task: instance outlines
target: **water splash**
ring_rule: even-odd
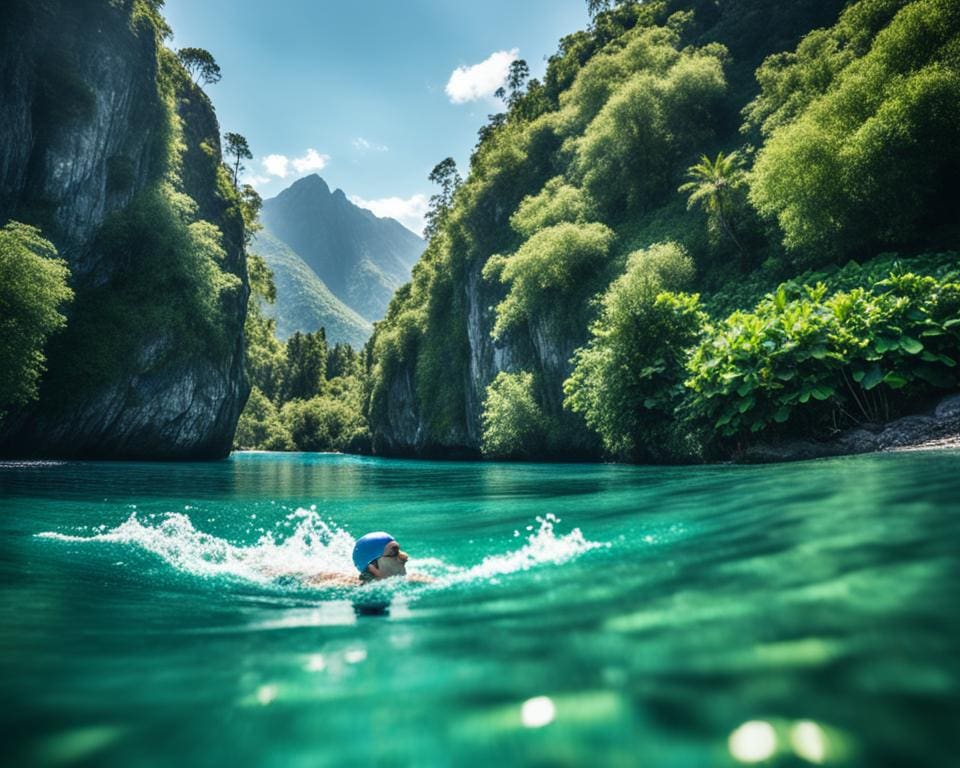
[[[315,509],[300,508],[286,516],[286,521],[295,525],[293,532],[281,539],[272,532],[266,532],[252,545],[240,546],[197,529],[186,513],[167,513],[157,521],[140,519],[135,511],[116,528],[88,536],[69,535],[53,532],[39,533],[39,537],[75,542],[95,542],[129,544],[156,555],[177,570],[203,577],[235,577],[260,583],[268,583],[281,576],[290,575],[308,578],[321,573],[351,573],[353,569],[351,556],[355,540],[348,532],[322,519]]]
[[[265,532],[253,545],[241,546],[197,529],[187,513],[171,513],[143,520],[135,510],[127,520],[109,531],[103,525],[91,536],[72,535],[54,532],[39,533],[39,537],[71,542],[94,542],[130,545],[158,556],[176,570],[200,577],[234,577],[262,584],[277,583],[277,579],[291,587],[322,586],[323,576],[339,575],[349,584],[355,573],[351,558],[355,540],[349,532],[323,519],[315,507],[297,509],[277,526],[277,532]],[[528,526],[530,533],[523,545],[511,551],[485,557],[479,564],[469,567],[451,565],[436,557],[410,558],[408,572],[425,574],[434,579],[437,586],[491,579],[549,563],[560,564],[590,550],[611,545],[587,540],[578,527],[561,536],[554,528],[561,521],[553,514],[535,518],[540,527]],[[404,581],[389,584],[392,591]],[[387,587],[385,582],[376,587]]]
[[[610,547],[610,543],[594,542],[587,540],[580,529],[576,528],[564,535],[558,535],[554,528],[561,520],[551,512],[535,519],[540,527],[534,531],[532,525],[527,527],[527,531],[533,531],[526,539],[526,543],[517,550],[486,557],[478,565],[461,570],[451,569],[442,580],[447,583],[458,583],[479,580],[490,580],[500,576],[527,570],[543,564],[561,564],[593,549]],[[519,531],[514,531],[514,538],[519,537]]]

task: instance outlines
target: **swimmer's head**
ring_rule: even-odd
[[[363,580],[377,580],[406,574],[405,565],[408,558],[407,554],[401,550],[399,545],[390,534],[383,532],[371,532],[358,539],[353,550],[353,561]]]

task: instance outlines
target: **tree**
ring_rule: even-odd
[[[612,0],[586,0],[588,14],[591,20],[595,20],[598,15],[602,12],[607,11],[611,8]]]
[[[359,374],[359,354],[347,343],[337,342],[329,352],[327,366],[327,379],[333,379],[339,377]]]
[[[247,252],[247,269],[249,278],[250,292],[244,329],[246,350],[245,364],[251,383],[273,401],[279,397],[286,361],[285,348],[275,335],[276,321],[265,314],[262,303],[273,304],[276,299],[276,290],[273,275],[263,257]]]
[[[522,95],[523,87],[529,75],[529,68],[527,62],[522,59],[515,59],[510,65],[505,89],[502,85],[494,93],[495,97],[504,100],[508,107],[512,108],[518,101]]]
[[[40,230],[17,222],[10,222],[0,230],[0,419],[3,411],[13,406],[25,404],[37,397],[37,386],[44,369],[44,345],[49,336],[66,324],[66,318],[60,311],[61,306],[72,299],[73,293],[68,284],[69,270],[65,262],[57,257],[57,252],[53,245],[41,236]]]
[[[547,422],[536,399],[533,374],[528,372],[512,373],[501,371],[486,390],[481,419],[482,427],[482,452],[488,456],[502,458],[516,458],[533,457],[542,452],[546,444]]]
[[[181,63],[194,80],[194,82],[204,85],[216,84],[221,78],[221,71],[213,56],[206,49],[189,47],[178,49],[177,56]]]
[[[453,158],[448,157],[434,167],[428,177],[429,181],[440,186],[440,191],[430,197],[429,209],[425,217],[426,221],[426,226],[424,231],[425,239],[430,240],[438,231],[451,207],[454,195],[463,182]]]
[[[724,156],[723,152],[719,152],[713,161],[706,155],[701,155],[700,162],[688,168],[688,176],[693,179],[679,187],[678,191],[682,193],[690,192],[687,209],[699,204],[706,210],[712,225],[717,226],[736,246],[740,254],[741,266],[745,263],[747,254],[736,234],[734,220],[738,209],[743,209],[746,180],[739,155],[736,151]]]
[[[250,243],[251,238],[254,233],[262,229],[262,225],[259,220],[259,214],[263,203],[262,198],[256,190],[249,184],[245,184],[240,188],[241,208],[241,213],[243,218],[246,245]]]
[[[631,459],[659,460],[687,452],[686,431],[677,425],[677,408],[684,395],[685,365],[689,349],[697,342],[706,318],[699,308],[698,296],[671,292],[687,287],[694,278],[694,262],[674,243],[661,243],[629,255],[626,272],[610,286],[601,298],[600,317],[591,327],[591,341],[574,354],[574,371],[564,384],[565,407],[584,416],[587,425],[600,436],[607,451],[616,457]]]
[[[254,386],[238,423],[234,438],[234,446],[239,449],[282,450],[289,450],[293,448],[293,442],[288,430],[281,420],[278,409],[260,389]]]
[[[319,331],[308,333],[295,332],[288,340],[286,346],[286,362],[282,385],[283,401],[289,401],[295,399],[308,399],[318,395],[326,377],[327,355],[328,351],[324,328]]]
[[[253,156],[250,150],[249,145],[245,137],[237,133],[227,132],[224,137],[226,142],[225,153],[228,157],[234,158],[233,167],[233,178],[234,186],[238,188],[238,179],[240,171],[245,170],[241,162],[244,159],[252,159]]]
[[[505,112],[488,115],[488,122],[479,129],[478,134],[478,142],[477,147],[483,144],[494,132],[505,124],[507,116]]]

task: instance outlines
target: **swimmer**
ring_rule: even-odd
[[[408,556],[390,534],[381,531],[369,533],[357,540],[352,555],[353,561],[359,572],[360,582],[364,584],[397,576],[404,576],[409,581],[428,582],[433,580],[423,575],[407,574],[406,567]]]
[[[358,572],[358,576],[348,576],[347,574],[326,572],[310,574],[304,581],[312,586],[360,586],[389,578],[402,577],[408,582],[427,583],[435,580],[430,577],[420,574],[407,574],[406,567],[408,556],[393,537],[385,532],[380,531],[368,533],[357,540],[351,557]]]

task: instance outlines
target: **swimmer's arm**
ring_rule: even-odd
[[[436,579],[432,577],[428,576],[424,574],[406,574],[406,581],[413,583],[432,583],[436,581]]]
[[[347,574],[332,572],[310,574],[311,575],[303,579],[304,584],[311,586],[359,586],[361,583],[359,578],[346,575]]]

